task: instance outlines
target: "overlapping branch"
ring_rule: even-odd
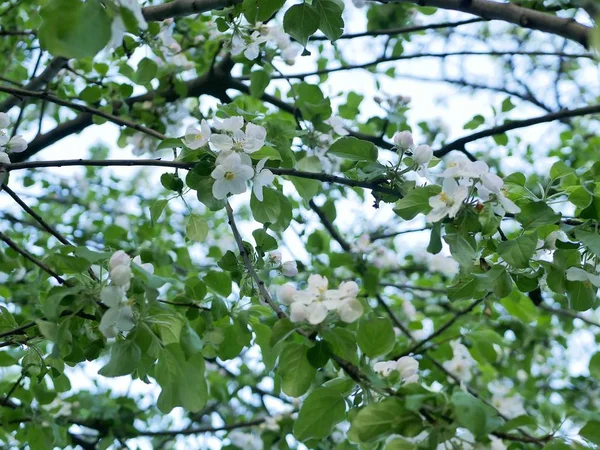
[[[589,46],[592,28],[581,24],[574,20],[564,18],[547,13],[523,7],[516,4],[486,0],[377,0],[383,3],[413,3],[418,5],[465,12],[490,20],[499,20],[517,25],[521,27],[537,30],[560,36],[579,43],[585,47]]]

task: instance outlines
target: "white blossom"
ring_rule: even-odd
[[[459,263],[452,258],[441,254],[437,254],[430,257],[428,266],[430,271],[435,272],[439,272],[443,273],[446,277],[452,277],[458,273],[459,269]]]
[[[246,191],[246,182],[250,180],[254,174],[252,167],[242,164],[240,155],[236,153],[232,153],[223,160],[212,172],[211,176],[215,181],[212,190],[213,196],[217,199],[225,199],[229,193],[234,194],[240,194]]]
[[[277,251],[274,251],[269,253],[269,259],[268,257],[269,262],[275,265],[276,266],[280,266],[282,262],[282,256],[281,252]]]
[[[412,134],[408,131],[397,132],[393,137],[393,142],[396,147],[401,150],[405,150],[410,149],[414,147],[414,143]]]
[[[113,338],[117,336],[119,331],[129,331],[135,326],[135,320],[131,306],[126,305],[116,307],[112,307],[105,311],[100,322],[99,329],[102,334],[107,338]]]
[[[466,347],[458,340],[450,341],[450,344],[453,350],[453,359],[443,362],[443,367],[461,381],[468,382],[472,379],[471,369],[477,365],[477,364]]]
[[[490,403],[504,415],[510,419],[526,414],[523,402],[523,398],[518,394],[511,396],[506,396],[502,395],[494,394]]]
[[[298,48],[294,46],[290,46],[281,51],[281,56],[285,63],[290,66],[295,64],[295,61],[298,56],[299,52]]]
[[[0,129],[3,129],[8,128],[11,122],[9,117],[6,113],[2,112],[1,114],[0,112]]]
[[[232,444],[242,450],[263,450],[263,443],[262,439],[258,436],[253,434],[248,433],[244,433],[238,430],[231,431],[227,436]]]
[[[371,241],[370,236],[368,233],[364,233],[357,239],[355,244],[354,246],[356,251],[360,252],[361,253],[367,253],[371,244]]]
[[[294,292],[291,288],[278,288],[278,297],[283,304],[290,304],[290,321],[295,322],[307,321],[314,325],[318,324],[324,321],[330,311],[335,311],[341,320],[347,323],[351,323],[357,320],[364,312],[363,306],[356,298],[359,288],[355,282],[351,281],[341,283],[338,290],[328,289],[328,279],[317,274],[309,276],[307,290]]]
[[[5,152],[9,152],[18,153],[22,152],[26,149],[28,145],[26,140],[21,136],[17,135],[9,139],[9,137],[5,134],[0,132],[0,151]]]
[[[413,358],[408,356],[404,356],[395,361],[385,361],[374,364],[373,370],[382,376],[387,377],[394,371],[398,371],[402,379],[405,384],[417,382],[419,377],[418,372],[419,362]]]
[[[231,152],[243,152],[250,154],[259,150],[264,146],[266,137],[266,131],[264,127],[248,123],[245,128],[245,132],[241,130],[241,125],[239,128],[231,129],[239,123],[237,121],[227,122],[227,118],[222,124],[228,128],[221,129],[232,134],[212,134],[210,138],[211,148],[217,151],[225,152],[225,157]],[[215,121],[215,128],[217,128],[217,122]],[[230,119],[238,119],[236,116]],[[243,122],[243,118],[239,117]]]
[[[9,156],[4,152],[0,151],[0,164],[10,164],[11,162]]]
[[[499,203],[498,207],[499,211],[494,211],[503,216],[505,212],[515,214],[520,212],[520,208],[513,202],[505,196],[502,190],[504,186],[504,181],[498,176],[489,172],[481,174],[481,184],[477,185],[478,194],[485,202],[495,197]]]
[[[254,194],[259,201],[263,202],[263,187],[272,184],[275,178],[275,177],[271,170],[263,168],[268,158],[262,158],[258,163],[256,167],[256,174],[253,181],[253,190]]]
[[[344,123],[342,118],[338,116],[331,116],[329,119],[325,120],[325,123],[332,127],[334,133],[341,136],[345,136],[349,134],[348,129],[347,131],[344,127]]]
[[[200,129],[191,126],[187,128],[185,133],[184,140],[186,146],[192,149],[197,149],[202,147],[208,143],[210,139],[211,135],[211,129],[207,121],[203,119],[200,124]]]
[[[385,361],[381,362],[378,362],[374,364],[373,369],[375,372],[382,376],[386,377],[390,375],[393,371],[397,370],[397,362],[395,361]]]
[[[133,258],[133,263],[134,263],[139,266],[145,271],[151,274],[155,273],[154,272],[154,266],[150,263],[142,263],[141,257],[139,255]]]
[[[244,124],[244,119],[240,116],[233,116],[235,117],[226,118],[222,120],[215,118],[213,122],[213,125],[216,130],[218,130],[232,133],[241,130]]]
[[[243,53],[246,58],[251,61],[258,57],[260,50],[260,44],[267,41],[267,37],[262,35],[259,31],[255,31],[249,36],[239,33],[235,33],[232,38],[231,47],[231,55],[236,56]]]
[[[284,305],[290,305],[293,301],[294,296],[298,291],[293,285],[289,284],[285,284],[277,287],[276,292],[277,299]]]
[[[430,222],[438,222],[447,216],[451,218],[455,217],[458,213],[463,203],[468,198],[468,187],[463,185],[459,185],[457,181],[452,178],[446,178],[444,181],[442,191],[437,195],[429,198],[429,205],[433,208],[427,215],[427,220]]]

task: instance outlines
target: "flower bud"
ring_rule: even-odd
[[[419,365],[418,361],[411,357],[405,356],[398,359],[397,364],[397,370],[399,371],[402,378],[405,379],[409,378],[413,376],[417,373]]]
[[[0,164],[10,164],[11,162],[9,157],[5,152],[1,152],[0,150]]]
[[[10,140],[7,146],[9,151],[16,153],[18,153],[22,152],[27,149],[28,145],[27,141],[22,137],[22,136],[18,135],[10,139]]]
[[[408,131],[401,131],[403,132],[396,133],[393,138],[394,145],[399,149],[404,150],[408,149],[413,147],[414,145],[412,134]]]
[[[282,264],[281,268],[282,274],[289,277],[294,276],[298,274],[298,271],[296,261],[287,261]]]
[[[121,250],[117,250],[111,257],[109,263],[109,268],[112,270],[116,268],[118,266],[124,265],[129,266],[131,261],[129,256],[123,251]]]
[[[132,273],[131,269],[129,265],[119,265],[110,271],[110,278],[112,283],[117,286],[122,286],[124,287],[129,284],[132,277]]]
[[[414,161],[418,166],[422,166],[426,165],[430,162],[433,157],[433,151],[431,147],[427,145],[420,145],[415,148],[413,153],[413,157]]]

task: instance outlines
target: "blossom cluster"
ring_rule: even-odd
[[[140,267],[147,272],[152,274],[155,271],[153,265],[149,263],[143,264],[140,257],[136,256],[133,260],[123,251],[119,250],[112,255],[109,261],[109,276],[110,284],[104,287],[101,292],[101,302],[108,307],[101,320],[99,327],[102,334],[108,338],[113,338],[117,336],[119,331],[128,331],[132,329],[134,325],[134,318],[131,306],[127,304],[126,292],[129,290],[133,276],[131,265],[132,262]]]
[[[315,325],[322,323],[327,317],[330,312],[335,312],[343,322],[352,323],[362,316],[364,309],[357,297],[359,290],[358,285],[353,281],[342,282],[338,289],[328,289],[328,278],[316,274],[309,276],[307,290],[299,291],[293,285],[285,284],[277,288],[277,297],[282,304],[289,306],[290,314],[290,320],[295,323],[306,322]]]
[[[212,190],[213,196],[217,199],[224,199],[229,194],[240,194],[246,192],[246,183],[253,178],[253,193],[259,201],[263,201],[263,187],[270,184],[274,181],[274,175],[270,170],[264,168],[267,158],[260,160],[254,169],[249,155],[258,151],[264,146],[266,137],[266,128],[249,122],[245,124],[243,117],[235,116],[222,120],[215,118],[213,122],[214,134],[207,120],[202,120],[199,128],[191,126],[185,131],[184,142],[189,148],[196,149],[209,145],[210,149],[217,153],[216,166],[210,176],[215,180]]]
[[[283,275],[290,277],[294,276],[298,274],[298,270],[296,261],[292,260],[288,261],[283,261],[281,252],[278,251],[274,251],[269,253],[268,261],[267,262],[275,268],[280,270]]]
[[[248,60],[252,61],[259,57],[260,50],[260,45],[265,42],[274,43],[279,52],[282,59],[289,65],[293,65],[298,54],[299,50],[292,42],[290,37],[278,26],[267,26],[257,22],[255,29],[246,30],[245,28],[239,27],[233,33],[231,44],[231,53],[234,57],[243,53]]]
[[[506,213],[519,213],[521,209],[504,194],[504,181],[497,175],[490,172],[487,164],[482,161],[471,161],[462,154],[454,159],[440,175],[444,179],[441,193],[428,199],[432,209],[426,217],[431,222],[437,222],[447,216],[452,218],[457,215],[464,201],[469,198],[471,189],[476,189],[478,197],[485,202],[490,202],[495,213],[502,216]]]
[[[10,164],[10,159],[7,153],[9,152],[18,153],[23,152],[27,147],[27,143],[23,137],[19,135],[16,135],[9,139],[6,128],[8,128],[10,124],[10,119],[6,113],[0,113],[0,164]]]
[[[429,179],[437,176],[443,179],[442,184],[442,191],[438,194],[429,198],[430,211],[427,215],[428,222],[438,222],[446,217],[455,218],[462,206],[476,191],[478,197],[484,202],[490,202],[495,213],[502,216],[508,213],[514,214],[520,212],[520,208],[504,194],[504,182],[501,177],[491,172],[489,167],[484,161],[471,161],[463,154],[458,154],[440,175],[436,175],[428,170],[430,164],[434,156],[433,151],[429,145],[421,145],[415,146],[412,134],[408,131],[403,131],[395,134],[393,138],[394,146],[404,155],[405,151],[410,151],[412,155],[412,168],[421,176]]]
[[[384,361],[375,363],[373,367],[374,371],[382,376],[387,377],[395,371],[399,372],[402,381],[406,384],[418,382],[419,378],[418,371],[419,363],[414,357],[404,356],[395,361]]]
[[[458,339],[450,342],[453,352],[453,359],[443,362],[443,367],[449,372],[461,381],[467,382],[471,381],[472,377],[471,369],[477,366],[477,362],[474,360],[466,346],[464,346]]]

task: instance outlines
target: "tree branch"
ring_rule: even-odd
[[[359,38],[368,36],[373,37],[385,35],[385,36],[402,34],[406,34],[430,30],[448,28],[455,28],[459,26],[476,23],[486,22],[486,19],[476,18],[461,21],[429,24],[406,27],[383,29],[354,33],[344,34],[337,39],[338,40]],[[325,36],[312,36],[308,39],[311,41],[319,41],[330,40]]]
[[[28,90],[35,91],[45,85],[53,79],[67,63],[67,58],[55,57],[48,65],[40,75],[30,80],[24,88]],[[18,103],[19,99],[15,95],[0,103],[0,112],[6,112]]]
[[[586,58],[591,59],[595,57],[591,54],[584,53],[578,54],[555,52],[529,51],[489,51],[485,52],[465,51],[455,51],[457,52],[433,53],[426,53],[422,52],[389,57],[381,57],[369,62],[357,64],[351,64],[343,66],[331,68],[326,68],[310,72],[295,74],[288,74],[272,75],[270,79],[303,79],[310,76],[323,75],[343,71],[369,68],[378,64],[412,59],[427,58],[445,58],[455,56],[512,56],[516,55],[527,56],[554,56],[564,58]],[[250,79],[250,76],[244,76],[236,79],[246,81]]]
[[[165,135],[144,126],[103,111],[99,109],[65,100],[43,91],[33,91],[25,89],[8,87],[0,85],[0,92],[10,93],[16,96],[28,97],[42,99],[58,105],[65,106],[71,109],[97,116],[104,118],[113,123],[131,128],[162,140],[168,138]]]
[[[50,275],[54,278],[61,284],[65,285],[70,286],[69,280],[64,279],[47,265],[35,257],[25,250],[20,248],[15,242],[6,235],[0,231],[0,240],[4,241],[9,247],[39,267]]]
[[[170,18],[198,14],[217,9],[221,9],[241,3],[243,0],[174,0],[174,1],[153,6],[149,6],[142,9],[142,14],[147,21],[161,21]]]
[[[434,152],[436,157],[441,157],[453,150],[463,150],[466,144],[483,138],[501,134],[507,131],[527,127],[538,124],[545,123],[572,117],[596,114],[600,113],[600,104],[574,109],[561,111],[528,119],[511,121],[499,126],[487,129],[464,137],[447,144]]]
[[[377,0],[383,3],[413,3],[422,6],[433,7],[450,10],[460,11],[471,14],[490,20],[499,20],[515,24],[522,27],[541,31],[561,36],[578,43],[588,48],[592,29],[573,20],[559,17],[548,13],[542,12],[519,6],[513,3],[504,3],[486,0]]]

